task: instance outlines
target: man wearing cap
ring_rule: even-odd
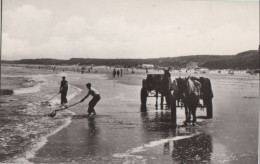
[[[91,87],[91,83],[87,83],[86,86],[89,90],[87,94],[81,101],[82,102],[87,98],[89,97],[87,96],[91,95],[93,98],[90,100],[88,110],[88,115],[92,114],[90,113],[96,114],[95,110],[94,108],[97,103],[101,98],[99,93],[96,89],[92,88]]]
[[[67,103],[68,102],[66,97],[67,97],[68,86],[68,82],[65,80],[65,76],[63,76],[62,79],[60,86],[60,90],[59,93],[61,93],[61,105],[63,105]]]

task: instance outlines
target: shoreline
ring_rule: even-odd
[[[25,158],[23,157],[18,158],[14,160],[16,164],[17,163],[32,163],[29,160],[29,159],[34,158],[37,153],[37,151],[44,147],[48,142],[48,138],[51,136],[55,135],[65,128],[69,126],[71,124],[72,120],[72,118],[70,117],[66,117],[68,118],[65,122],[65,123],[59,126],[55,129],[54,129],[44,136],[41,136],[40,140],[37,141],[37,144],[34,144],[30,149],[25,152]],[[69,101],[73,99],[80,94],[81,94],[82,91],[83,90],[75,86],[70,86],[70,88],[74,88],[79,91],[79,93],[75,95],[68,95],[67,100],[68,98],[68,102]],[[66,110],[66,113],[69,113],[71,115],[75,115],[76,113],[70,110]],[[44,117],[48,117],[47,115]]]
[[[31,138],[31,140],[25,142],[29,142],[25,149],[20,153],[16,154],[16,153],[12,154],[8,160],[8,158],[2,162],[29,163],[28,158],[33,158],[38,150],[44,146],[47,142],[48,141],[47,137],[54,135],[61,130],[68,126],[71,122],[71,118],[69,117],[65,118],[64,116],[64,119],[59,121],[64,122],[64,123],[57,126],[56,128],[52,129],[46,129],[47,131],[43,131],[39,133],[39,135],[35,138],[36,137]],[[13,95],[3,95],[3,97],[1,97],[1,103],[8,103],[10,98],[11,101],[13,96],[19,97],[28,95],[32,94],[36,94],[41,91],[42,91],[44,86],[48,84],[45,78],[53,75],[49,74],[45,75],[39,74],[37,75],[30,75],[22,76],[22,80],[15,81],[15,85],[17,86],[13,91]],[[35,107],[45,109],[41,107],[41,103],[39,102],[32,102],[34,103],[29,103],[25,105],[23,110],[27,111],[29,113],[24,115],[24,117],[28,117],[33,119],[34,114],[29,111],[28,111],[30,107],[32,111]],[[69,100],[81,93],[82,89],[75,87],[77,86],[70,86],[71,88],[71,92],[75,91],[76,92],[71,94],[73,95],[68,94],[68,100]],[[21,78],[20,75],[16,75],[10,76],[8,74],[7,78],[11,77],[14,78]],[[67,110],[66,113],[70,113],[70,115],[74,115],[75,113],[71,111]],[[45,119],[44,117],[48,117],[47,115],[43,115],[43,120]],[[16,117],[16,115],[9,115],[12,117]],[[5,154],[4,150],[0,152]],[[29,122],[25,122],[26,124]],[[6,143],[9,144],[11,143]],[[26,156],[24,157],[21,156]]]

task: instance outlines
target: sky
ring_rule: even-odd
[[[76,58],[146,58],[169,57],[192,55],[234,55],[240,52],[258,49],[259,41],[259,1],[205,1],[157,0],[3,0],[2,31],[2,52],[1,56],[2,60],[11,60],[45,58],[65,59]]]

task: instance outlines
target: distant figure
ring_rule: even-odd
[[[148,73],[148,68],[146,68],[146,73]]]
[[[121,75],[120,74],[120,71],[118,69],[117,71],[117,76]]]
[[[67,97],[68,86],[68,82],[65,80],[65,76],[63,76],[62,79],[60,87],[60,89],[59,93],[61,93],[61,105],[63,105],[67,103],[68,102],[66,97]]]
[[[95,107],[95,106],[101,98],[99,93],[96,89],[92,88],[91,87],[91,83],[87,83],[86,86],[89,90],[87,94],[80,102],[82,102],[87,98],[89,97],[87,96],[91,95],[93,98],[90,100],[88,110],[88,115],[92,114],[90,113],[96,114],[94,107]]]
[[[85,67],[81,67],[81,71],[83,75],[84,73]]]
[[[115,79],[116,74],[116,70],[114,68],[113,72],[113,76]]]
[[[54,65],[53,70],[54,73],[56,68],[56,67]]]
[[[132,70],[132,74],[136,73],[134,72],[136,71]]]
[[[120,74],[122,77],[123,72],[122,68],[121,70],[120,68]]]

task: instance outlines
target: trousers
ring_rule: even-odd
[[[61,92],[61,104],[67,103],[68,102],[66,96],[67,98],[67,90],[65,90]]]
[[[94,108],[95,106],[101,98],[100,95],[97,95],[95,96],[90,100],[88,109],[88,113],[91,114],[92,112],[96,113],[95,112]]]

